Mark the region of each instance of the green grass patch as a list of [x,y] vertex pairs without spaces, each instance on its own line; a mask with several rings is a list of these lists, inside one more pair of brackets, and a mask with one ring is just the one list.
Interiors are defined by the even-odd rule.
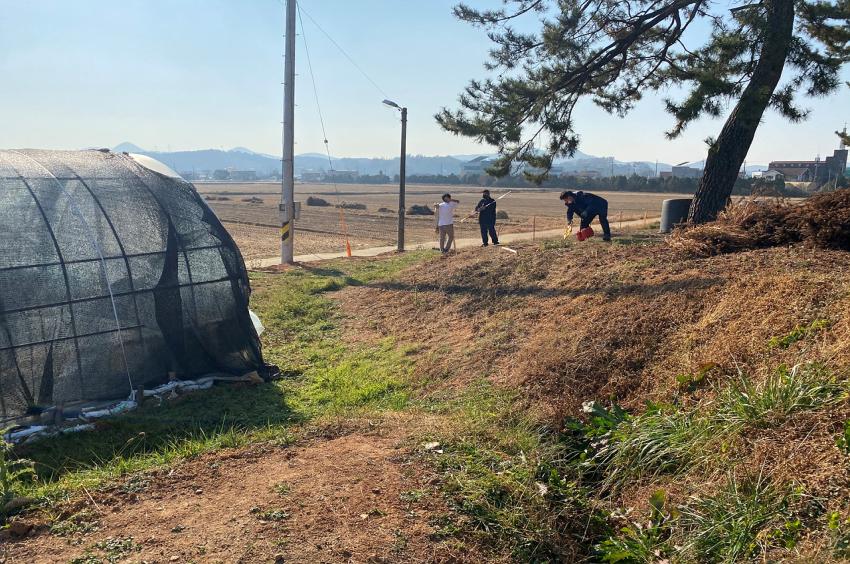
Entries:
[[788,511],[797,494],[762,480],[730,480],[728,486],[714,496],[695,498],[678,507],[669,507],[662,495],[653,501],[650,519],[609,529],[623,517],[608,520],[602,508],[622,488],[658,478],[661,474],[682,474],[694,468],[718,468],[734,462],[735,449],[749,426],[779,426],[795,413],[823,408],[846,398],[846,385],[819,365],[801,365],[793,369],[781,368],[758,385],[746,378],[727,384],[708,400],[687,409],[674,404],[649,404],[644,412],[632,415],[615,405],[609,408],[592,402],[585,405],[586,417],[568,420],[558,434],[538,423],[532,414],[517,408],[522,399],[483,380],[453,398],[432,398],[421,406],[455,421],[449,432],[426,438],[439,442],[445,453],[430,455],[444,477],[444,489],[461,519],[455,523],[456,529],[508,550],[517,561],[554,561],[580,557],[603,562],[656,562],[666,557],[675,560],[679,547],[688,546],[695,560],[726,561],[750,557],[764,550],[793,544],[801,524]]
[[[594,455],[587,459],[585,465],[602,481],[604,489],[617,489],[628,482],[656,476],[663,473],[673,473],[693,465],[709,454],[709,445],[718,438],[709,420],[694,412],[686,412],[674,406],[653,404],[643,413],[636,417],[629,417],[596,443]],[[712,456],[716,456],[717,449],[713,449]]]
[[541,248],[544,250],[555,250],[568,248],[573,246],[573,237],[572,235],[565,238],[558,238],[548,239],[544,240],[541,244]]
[[[223,385],[165,402],[149,401],[141,408],[124,415],[99,421],[96,430],[49,438],[15,449],[15,456],[34,460],[37,479],[9,479],[8,492],[53,501],[81,488],[94,489],[123,476],[163,466],[223,448],[235,448],[261,442],[292,443],[301,426],[322,417],[371,410],[399,409],[407,403],[407,384],[410,362],[404,351],[389,340],[374,346],[350,346],[342,343],[336,306],[327,294],[348,286],[390,279],[407,267],[425,259],[428,253],[411,253],[381,260],[335,262],[320,268],[301,268],[278,274],[252,274],[254,293],[251,306],[260,315],[267,329],[262,338],[267,362],[278,364],[290,377],[277,382],[258,385]],[[7,466],[0,464],[0,483]]]
[[765,380],[757,383],[746,376],[718,388],[716,398],[713,402],[687,410],[675,405],[650,404],[642,414],[630,415],[616,406],[606,409],[595,403],[587,404],[587,420],[568,419],[562,439],[586,478],[601,483],[603,491],[615,490],[632,481],[681,472],[699,464],[721,465],[731,454],[729,448],[746,428],[764,428],[779,426],[796,412],[821,409],[847,399],[847,382],[837,380],[833,374],[820,365],[810,364],[789,368],[781,366]]
[[681,515],[679,522],[682,552],[703,561],[733,563],[746,560],[773,547],[791,549],[796,545],[801,531],[801,521],[795,516],[794,505],[800,500],[800,492],[778,487],[762,476],[740,479],[731,476],[722,490],[710,497],[694,498],[679,510]]
[[777,486],[763,476],[738,478],[731,474],[719,491],[709,496],[692,496],[683,504],[671,508],[663,491],[656,492],[650,500],[650,517],[645,521],[630,520],[595,546],[596,558],[601,562],[627,564],[649,564],[662,561],[683,562],[715,562],[732,563],[750,561],[757,556],[773,549],[791,550],[796,546],[803,532],[803,524],[799,516],[805,512],[801,491],[797,489]]
[[444,489],[455,511],[464,517],[462,521],[445,524],[440,529],[468,533],[479,537],[489,545],[507,549],[516,560],[537,562],[567,560],[580,541],[573,537],[575,522],[586,523],[590,531],[600,524],[600,517],[587,505],[588,495],[563,471],[567,463],[563,449],[531,415],[515,408],[518,399],[509,392],[495,388],[485,380],[481,380],[454,397],[436,401],[432,408],[452,420],[451,429],[438,437],[428,437],[441,442],[444,453],[435,455],[434,463],[444,477]]
[[610,536],[595,546],[595,555],[599,561],[607,563],[636,564],[652,564],[662,561],[671,555],[673,548],[669,542],[676,514],[668,511],[665,491],[659,490],[653,494],[649,501],[651,507],[650,516],[647,522],[630,522],[619,527],[617,533]]
[[833,375],[821,365],[798,365],[790,369],[782,365],[764,381],[756,383],[744,376],[724,388],[719,394],[718,403],[714,417],[719,424],[735,428],[744,426],[765,427],[777,425],[796,412],[816,409],[842,401],[847,398],[847,383],[837,381]]

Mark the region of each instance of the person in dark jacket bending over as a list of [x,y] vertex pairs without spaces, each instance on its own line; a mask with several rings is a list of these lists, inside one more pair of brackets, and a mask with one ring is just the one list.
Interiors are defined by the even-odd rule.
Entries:
[[611,235],[609,223],[607,218],[608,204],[607,200],[594,194],[582,192],[564,191],[559,198],[564,202],[567,207],[567,221],[570,227],[572,226],[574,214],[578,214],[580,218],[580,230],[589,227],[593,219],[598,217],[603,230],[603,241],[611,241]]
[[478,215],[479,222],[483,246],[488,246],[488,233],[490,239],[494,245],[499,245],[498,236],[495,228],[496,218],[496,200],[491,198],[489,190],[484,190],[481,199],[474,210]]

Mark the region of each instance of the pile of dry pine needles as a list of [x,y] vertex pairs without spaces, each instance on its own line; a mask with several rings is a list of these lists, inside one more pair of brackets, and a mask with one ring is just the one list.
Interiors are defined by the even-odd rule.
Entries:
[[714,222],[677,229],[668,240],[670,247],[689,256],[704,257],[753,249],[790,245],[799,243],[820,248],[850,251],[850,189],[842,189],[832,192],[814,195],[801,202],[783,201],[767,201],[751,199],[729,206]]

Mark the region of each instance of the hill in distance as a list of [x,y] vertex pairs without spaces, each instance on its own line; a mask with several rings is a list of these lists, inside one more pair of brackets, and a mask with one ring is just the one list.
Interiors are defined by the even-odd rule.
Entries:
[[[280,172],[280,157],[257,152],[241,146],[228,150],[210,149],[166,152],[146,150],[131,142],[124,142],[114,147],[113,151],[139,153],[157,159],[179,172],[225,169],[252,170],[262,177]],[[671,171],[671,164],[642,161],[621,161],[611,157],[600,157],[577,151],[573,158],[557,160],[555,164],[566,172],[598,171],[602,174],[629,175],[633,173],[646,176],[654,176],[656,172]],[[481,156],[489,157],[493,154],[463,154],[441,156],[407,155],[407,175],[443,175],[460,174],[464,163]],[[352,170],[361,175],[376,175],[382,173],[391,176],[399,173],[399,158],[340,157],[331,156],[330,160],[335,170]],[[326,171],[331,168],[328,155],[313,152],[295,155],[295,171],[298,175],[306,171]],[[748,171],[767,168],[759,165],[749,165]],[[688,165],[701,168],[702,161],[694,161]]]

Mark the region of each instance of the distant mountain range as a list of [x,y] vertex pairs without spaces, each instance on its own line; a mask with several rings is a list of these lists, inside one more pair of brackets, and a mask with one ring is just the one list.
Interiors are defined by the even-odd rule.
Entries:
[[[209,171],[220,169],[253,170],[261,177],[280,173],[280,157],[256,152],[241,146],[228,150],[207,149],[203,150],[164,152],[146,150],[130,142],[123,142],[112,149],[117,152],[129,152],[143,154],[159,160],[179,173]],[[635,173],[645,176],[654,176],[656,172],[656,163],[643,161],[626,162],[606,157],[599,157],[577,151],[574,157],[557,161],[556,165],[566,172],[590,171],[595,170],[604,175],[629,175]],[[438,156],[407,155],[407,175],[441,175],[459,174],[464,163],[477,157],[493,155],[460,155]],[[374,175],[382,173],[391,176],[399,173],[399,158],[330,158],[334,170],[352,170],[361,175]],[[310,171],[326,171],[330,169],[328,156],[318,153],[306,153],[295,156],[295,175]],[[662,172],[671,170],[671,164],[657,162],[657,171]],[[766,167],[748,166],[748,171],[759,170]],[[691,165],[701,169],[702,161],[697,161]]]

